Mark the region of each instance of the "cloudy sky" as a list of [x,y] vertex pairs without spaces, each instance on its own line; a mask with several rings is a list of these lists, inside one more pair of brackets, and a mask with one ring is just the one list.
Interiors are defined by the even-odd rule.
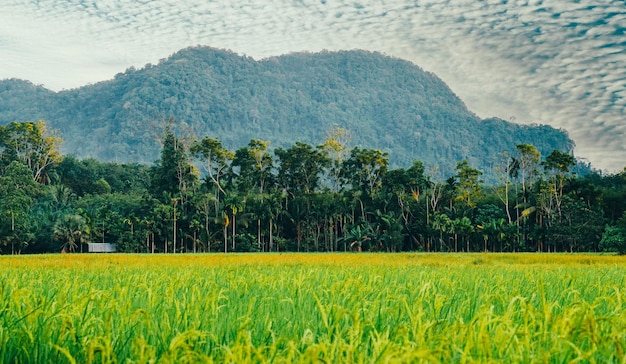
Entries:
[[576,156],[589,159],[594,167],[614,172],[626,167],[626,0],[269,0],[212,1],[198,0],[2,0],[0,4],[0,78],[21,78],[57,91],[109,79],[131,66],[139,68],[148,63],[154,63],[187,46],[204,45],[227,49],[259,59],[291,52],[350,49],[367,49],[406,59],[439,76],[481,117],[495,116],[520,123],[540,123],[566,129],[576,144]]

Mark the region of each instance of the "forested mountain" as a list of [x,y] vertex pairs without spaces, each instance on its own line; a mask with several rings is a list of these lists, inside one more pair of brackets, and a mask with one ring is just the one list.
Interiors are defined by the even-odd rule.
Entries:
[[513,150],[520,143],[531,143],[545,156],[555,149],[571,154],[573,145],[566,132],[546,126],[524,126],[496,119],[482,120],[466,108],[462,101],[438,78],[409,62],[366,51],[353,51],[291,54],[259,61],[227,51],[204,47],[184,49],[155,65],[147,65],[141,69],[129,69],[112,80],[56,93],[25,81],[13,80],[0,81],[0,123],[44,119],[50,127],[59,130],[64,141],[62,151],[80,158],[91,157],[106,161],[151,163],[158,158],[160,147],[157,138],[167,120],[174,117],[185,132],[198,139],[208,136],[221,140],[227,148],[235,149],[245,145],[252,139],[269,140],[271,148],[284,147],[299,141],[315,145],[323,143],[329,130],[338,127],[346,129],[351,137],[349,147],[357,145],[389,152],[391,166],[409,167],[413,160],[421,160],[428,169],[437,165],[444,176],[453,174],[457,162],[465,160],[489,176],[494,159],[500,152]]

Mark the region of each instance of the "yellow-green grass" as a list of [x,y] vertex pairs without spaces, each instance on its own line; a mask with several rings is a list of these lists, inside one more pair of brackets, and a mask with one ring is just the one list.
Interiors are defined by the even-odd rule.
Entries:
[[141,363],[162,362],[268,362],[277,363],[306,362],[381,362],[521,362],[525,363],[626,362],[625,258],[617,256],[552,254],[349,254],[66,255],[20,256],[0,256],[0,363],[95,362]]

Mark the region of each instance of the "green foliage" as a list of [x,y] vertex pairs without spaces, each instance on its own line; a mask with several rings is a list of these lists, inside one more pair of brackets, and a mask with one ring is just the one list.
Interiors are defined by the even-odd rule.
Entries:
[[[416,161],[408,168],[391,168],[386,151],[354,147],[348,151],[334,143],[316,147],[300,141],[287,148],[269,149],[269,143],[255,138],[233,153],[216,138],[206,137],[196,141],[175,132],[177,124],[171,121],[163,131],[161,158],[151,166],[82,160],[69,156],[49,171],[55,182],[47,185],[36,182],[33,172],[24,159],[6,157],[7,165],[0,169],[0,241],[3,253],[37,253],[62,250],[76,253],[87,242],[114,243],[119,251],[157,253],[272,251],[432,251],[561,251],[576,252],[609,249],[609,233],[604,244],[599,245],[605,225],[623,228],[626,224],[625,205],[613,199],[626,196],[626,179],[623,173],[608,176],[590,175],[580,177],[571,172],[573,157],[555,150],[544,159],[532,144],[515,145],[515,153],[503,157],[503,185],[487,187],[481,179],[483,175],[465,159],[457,163],[455,174],[442,183],[434,180],[436,170],[427,171],[422,161]],[[22,126],[4,130],[5,140],[17,140],[13,134],[22,135]],[[199,178],[193,158],[205,172],[203,183]],[[332,140],[341,137],[341,133],[331,131]]]
[[12,253],[19,252],[29,245],[33,243],[34,237],[32,233],[31,225],[32,221],[29,215],[30,209],[35,199],[40,192],[40,187],[33,179],[31,170],[24,164],[17,161],[12,161],[0,176],[0,244],[6,247],[10,247],[9,251]]
[[568,173],[571,167],[576,166],[576,161],[574,157],[567,153],[562,152],[558,150],[554,150],[551,154],[547,156],[545,160],[542,164],[546,170],[552,170],[556,171],[560,173]]
[[89,240],[89,235],[90,231],[84,217],[78,214],[65,214],[60,217],[55,224],[54,229],[54,235],[55,239],[61,242],[61,249],[65,252],[76,252],[77,250],[83,251],[83,243],[87,243]]
[[225,193],[220,182],[225,173],[230,161],[234,158],[234,153],[224,148],[219,140],[212,138],[206,137],[198,142],[194,142],[190,148],[190,152],[193,158],[197,159],[207,175],[209,182],[213,185],[223,194]]
[[315,149],[310,145],[300,142],[296,142],[292,147],[286,150],[279,148],[275,150],[280,166],[277,176],[278,182],[283,188],[291,194],[309,194],[317,190],[320,186],[320,179],[326,168],[330,167],[330,160],[323,149]]
[[607,226],[603,233],[602,238],[600,242],[600,247],[603,251],[616,252],[621,255],[626,254],[626,229],[619,227],[611,226]]
[[469,207],[473,208],[476,206],[474,201],[482,195],[481,181],[479,179],[483,172],[471,167],[467,161],[463,160],[457,164],[455,169],[457,173],[455,177],[457,178],[456,189],[457,195],[456,199],[464,202]]
[[154,164],[151,173],[151,189],[153,194],[157,196],[162,195],[178,196],[182,193],[186,192],[188,188],[196,182],[197,176],[193,167],[190,162],[186,147],[182,139],[175,136],[173,132],[168,125],[164,132],[164,136],[163,147],[161,153],[161,159]]
[[47,183],[50,181],[49,171],[60,162],[61,158],[59,150],[60,138],[49,131],[44,120],[36,122],[12,122],[5,126],[0,126],[0,168],[9,164],[13,161],[18,161],[28,166],[32,173],[32,177],[36,182]]
[[231,165],[231,176],[236,176],[237,180],[237,185],[240,192],[247,192],[255,190],[262,194],[264,191],[267,183],[271,183],[273,163],[273,159],[268,150],[269,142],[264,141],[257,139],[251,139],[247,147],[239,148],[235,153]]
[[517,144],[532,143],[544,156],[556,149],[570,153],[574,145],[564,131],[545,126],[516,125],[499,119],[480,120],[436,75],[424,71],[412,63],[380,54],[357,50],[352,51],[290,54],[258,61],[227,51],[203,47],[183,49],[155,65],[149,65],[141,69],[130,68],[109,81],[56,93],[15,80],[0,81],[0,123],[19,120],[27,116],[53,121],[53,127],[60,131],[66,143],[63,150],[80,158],[92,157],[105,161],[151,163],[159,157],[160,146],[155,140],[156,121],[175,116],[200,136],[209,135],[222,141],[225,147],[233,150],[253,139],[270,141],[273,147],[286,148],[297,141],[314,145],[325,141],[327,129],[343,130],[350,136],[348,148],[359,146],[389,153],[390,166],[407,168],[417,158],[429,169],[437,165],[444,175],[453,175],[456,162],[465,159],[476,168],[485,172],[484,180],[495,181],[490,169],[493,157]]
[[356,147],[351,150],[350,157],[343,162],[342,176],[350,183],[355,190],[359,190],[372,197],[376,191],[382,187],[382,182],[383,176],[387,173],[389,164],[388,153],[379,150],[367,149],[363,149]]

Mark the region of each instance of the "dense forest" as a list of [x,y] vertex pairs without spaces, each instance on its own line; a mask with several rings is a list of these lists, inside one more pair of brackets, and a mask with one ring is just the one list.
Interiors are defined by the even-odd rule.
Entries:
[[175,121],[169,120],[159,132],[161,144],[160,158],[150,165],[108,162],[62,155],[59,149],[61,138],[48,129],[45,122],[14,122],[0,127],[0,247],[3,254],[84,251],[86,242],[113,242],[119,251],[144,253],[326,251],[372,251],[387,252],[410,251],[449,252],[463,251],[532,252],[626,251],[626,172],[608,175],[593,173],[581,176],[572,173],[576,160],[566,151],[554,150],[544,156],[532,144],[517,144],[499,155],[494,170],[499,180],[497,184],[484,184],[483,173],[467,160],[458,160],[453,174],[441,176],[436,168],[428,169],[417,159],[408,168],[390,168],[388,153],[380,150],[349,146],[350,132],[341,128],[330,129],[318,146],[300,142],[269,151],[267,142],[256,138],[234,150],[226,148],[219,139],[208,137],[197,139],[179,132]]
[[556,149],[572,154],[574,145],[565,131],[542,125],[519,125],[499,119],[481,119],[469,110],[445,83],[436,76],[407,61],[365,51],[352,51],[290,54],[258,61],[232,52],[205,47],[183,49],[154,65],[149,64],[140,69],[131,68],[109,80],[75,89],[56,92],[19,80],[0,80],[0,123],[44,119],[64,140],[61,151],[79,158],[94,158],[100,161],[151,163],[159,157],[160,146],[155,137],[160,131],[160,123],[174,116],[198,139],[207,134],[217,138],[229,149],[236,149],[254,139],[270,141],[269,149],[288,148],[297,141],[314,145],[325,138],[326,131],[338,126],[351,132],[350,147],[360,146],[388,152],[390,167],[408,168],[417,156],[429,169],[437,165],[443,175],[455,174],[456,161],[465,160],[483,172],[485,181],[495,182],[494,156],[518,144],[533,144],[544,156]]

